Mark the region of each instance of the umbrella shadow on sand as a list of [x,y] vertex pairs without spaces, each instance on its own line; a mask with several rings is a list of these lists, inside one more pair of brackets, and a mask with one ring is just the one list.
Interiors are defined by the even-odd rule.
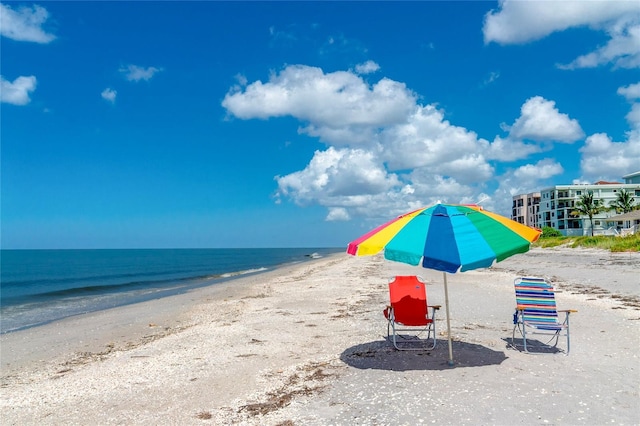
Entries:
[[348,365],[360,369],[372,369],[396,371],[425,370],[444,370],[454,368],[475,367],[501,364],[507,357],[503,351],[494,350],[481,345],[457,341],[453,342],[456,353],[456,361],[453,367],[449,365],[447,354],[447,340],[438,340],[436,348],[430,351],[425,350],[409,351],[397,351],[386,339],[353,346],[347,349],[341,354],[340,359]]

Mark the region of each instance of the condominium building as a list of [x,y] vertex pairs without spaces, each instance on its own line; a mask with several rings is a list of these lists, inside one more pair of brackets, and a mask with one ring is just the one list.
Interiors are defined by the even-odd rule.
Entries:
[[606,220],[618,214],[615,210],[607,210],[593,217],[593,224],[585,217],[570,215],[575,211],[576,203],[585,194],[592,192],[595,199],[602,200],[604,205],[608,207],[616,201],[621,190],[626,190],[633,196],[636,206],[640,204],[640,171],[623,176],[625,183],[600,181],[593,184],[563,185],[557,185],[543,189],[538,193],[521,194],[513,197],[513,202],[511,219],[523,224],[537,228],[550,227],[557,229],[565,236],[574,236],[591,235],[592,225],[594,234],[615,234],[621,225],[616,219]]
[[626,184],[640,184],[640,171],[638,171],[633,173],[626,175],[622,177],[625,181]]
[[511,219],[522,224],[538,228],[538,216],[540,200],[540,195],[539,191],[534,193],[524,194],[518,195],[513,197],[513,201]]
[[548,226],[557,229],[565,236],[574,236],[591,235],[592,225],[594,234],[606,234],[609,227],[606,219],[616,215],[615,210],[607,210],[593,217],[593,225],[586,217],[572,216],[571,212],[575,211],[576,203],[585,194],[592,192],[595,199],[602,200],[604,205],[608,207],[617,200],[618,194],[623,189],[629,192],[634,198],[636,205],[640,204],[640,183],[625,184],[614,182],[605,182],[601,181],[593,184],[565,185],[558,185],[540,190],[540,203],[538,215],[538,224],[540,228]]

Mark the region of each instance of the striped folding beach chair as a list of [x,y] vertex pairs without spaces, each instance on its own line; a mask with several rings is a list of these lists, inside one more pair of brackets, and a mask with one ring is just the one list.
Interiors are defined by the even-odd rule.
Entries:
[[[514,326],[512,340],[512,346],[517,348],[515,337],[517,331],[521,334],[523,350],[528,353],[535,352],[540,353],[560,350],[556,347],[560,336],[566,336],[567,341],[565,354],[570,352],[569,314],[577,310],[564,310],[558,311],[556,307],[555,292],[553,286],[543,278],[531,277],[519,277],[514,282],[517,307],[513,317]],[[542,335],[548,340],[543,342],[531,340],[531,335]],[[560,322],[558,313],[565,313],[564,321]]]

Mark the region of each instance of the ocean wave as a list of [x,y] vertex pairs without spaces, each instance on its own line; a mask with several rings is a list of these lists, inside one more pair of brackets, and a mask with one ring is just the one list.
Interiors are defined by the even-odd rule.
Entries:
[[225,273],[220,275],[221,278],[227,278],[235,276],[248,274],[260,272],[263,272],[269,269],[267,268],[264,267],[260,268],[252,269],[241,271]]
[[182,277],[173,277],[157,280],[134,280],[111,284],[89,285],[85,285],[40,292],[33,294],[22,294],[11,296],[3,295],[2,300],[3,304],[21,303],[26,297],[30,300],[64,298],[80,296],[93,296],[103,294],[123,292],[142,289],[151,292],[155,290],[162,290],[173,285],[178,287],[185,286],[194,285],[200,282],[207,282],[219,279],[230,278],[236,276],[267,271],[266,267],[217,274],[213,274]]

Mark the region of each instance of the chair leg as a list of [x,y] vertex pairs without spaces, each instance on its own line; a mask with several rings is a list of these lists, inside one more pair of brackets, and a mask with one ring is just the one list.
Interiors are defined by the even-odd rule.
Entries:
[[[432,325],[419,331],[417,330],[410,330],[401,328],[397,329],[393,321],[388,321],[388,328],[387,339],[391,338],[391,341],[395,349],[400,351],[415,350],[431,350],[435,349],[437,341],[435,329],[435,324],[432,323]],[[404,338],[397,333],[402,331],[415,331],[419,333],[426,333],[426,337],[422,339],[416,336],[418,342],[422,342],[426,345],[423,347],[418,346],[414,348],[408,347],[402,347],[399,345],[398,336],[402,339]],[[433,340],[433,344],[429,345],[430,340]]]
[[565,315],[566,315],[565,320],[566,327],[567,347],[566,355],[568,355],[570,351],[570,336],[569,317],[570,312],[566,312]]

